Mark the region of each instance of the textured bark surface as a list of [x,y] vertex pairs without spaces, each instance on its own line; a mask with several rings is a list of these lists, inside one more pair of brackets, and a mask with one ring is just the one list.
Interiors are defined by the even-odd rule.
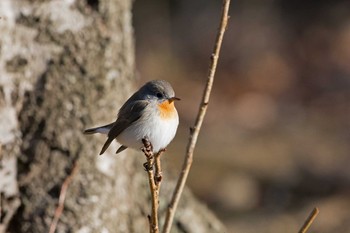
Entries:
[[[72,0],[50,1],[21,1],[0,1],[0,27],[1,33],[0,44],[0,142],[2,146],[0,170],[1,213],[0,232],[47,232],[54,216],[62,183],[70,173],[75,162],[78,166],[78,171],[68,189],[63,213],[57,227],[57,232],[146,232],[148,228],[147,215],[150,210],[150,198],[146,175],[141,164],[145,161],[141,153],[129,151],[116,156],[114,152],[117,147],[116,143],[102,156],[97,156],[105,138],[101,136],[86,136],[81,133],[84,128],[110,122],[115,119],[118,109],[134,89],[132,84],[134,79],[134,53],[131,20],[131,1],[127,0],[76,1]],[[183,199],[173,232],[223,232],[223,228],[213,215],[200,204],[187,192]],[[164,183],[161,191],[163,210],[175,183],[169,181]]]

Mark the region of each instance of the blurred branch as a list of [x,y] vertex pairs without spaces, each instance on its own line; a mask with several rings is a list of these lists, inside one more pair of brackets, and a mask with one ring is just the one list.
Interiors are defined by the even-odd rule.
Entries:
[[[16,173],[17,167],[9,165],[13,162],[17,160],[15,156],[4,156],[4,153],[2,153],[2,145],[0,142],[0,178],[1,176],[0,183],[0,233],[6,233],[10,222],[17,211],[21,204],[18,191],[18,186],[17,180],[13,179],[9,180],[5,178],[11,173]],[[12,189],[16,189],[17,191],[13,193]]]
[[226,29],[229,17],[228,15],[230,0],[224,0],[223,3],[221,19],[219,28],[210,62],[209,71],[207,79],[206,87],[205,87],[199,109],[194,127],[191,130],[186,152],[186,156],[183,164],[181,173],[176,186],[171,200],[167,210],[166,217],[163,230],[163,233],[169,233],[172,225],[173,220],[179,200],[183,191],[186,182],[191,166],[193,159],[193,154],[201,126],[205,116],[212,88],[220,51],[223,39],[224,33]]
[[75,175],[78,169],[78,166],[76,161],[74,161],[73,166],[71,172],[66,178],[63,183],[61,187],[61,189],[59,197],[59,202],[57,207],[55,211],[54,217],[50,226],[50,228],[49,233],[54,233],[56,229],[57,225],[57,224],[62,213],[64,208],[64,204],[67,191],[67,190]]
[[301,228],[298,233],[306,233],[317,216],[319,212],[319,210],[316,206],[312,211],[308,217],[305,221],[302,227]]

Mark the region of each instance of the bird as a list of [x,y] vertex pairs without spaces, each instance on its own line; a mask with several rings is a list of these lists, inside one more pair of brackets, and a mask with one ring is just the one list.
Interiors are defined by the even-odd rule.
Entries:
[[141,149],[143,146],[142,140],[146,139],[152,144],[153,153],[157,153],[165,149],[175,136],[179,123],[179,117],[174,102],[180,100],[180,98],[176,97],[174,90],[169,82],[162,80],[153,80],[146,83],[127,100],[122,106],[119,111],[115,122],[101,126],[84,130],[84,134],[93,134],[98,133],[107,135],[107,139],[99,154],[102,155],[110,145],[115,138],[121,145],[116,152],[116,155],[128,148]]

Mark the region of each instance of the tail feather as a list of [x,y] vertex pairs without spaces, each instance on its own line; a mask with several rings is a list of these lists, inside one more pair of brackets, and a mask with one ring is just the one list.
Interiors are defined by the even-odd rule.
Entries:
[[116,152],[116,154],[117,154],[123,151],[129,147],[122,145],[121,145]]
[[112,124],[109,124],[102,126],[88,129],[84,130],[83,134],[96,134],[94,133],[108,134],[110,130],[113,126],[114,123],[110,123]]
[[98,154],[101,155],[107,150],[107,149],[113,140],[113,138],[109,137],[108,137],[107,141],[105,143],[102,148],[100,153]]

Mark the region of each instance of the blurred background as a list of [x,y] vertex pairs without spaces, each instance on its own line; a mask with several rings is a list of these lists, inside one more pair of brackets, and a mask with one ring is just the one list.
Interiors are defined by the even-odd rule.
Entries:
[[[304,0],[231,1],[229,28],[225,36],[212,96],[196,149],[194,162],[188,183],[195,195],[207,204],[227,226],[229,232],[297,232],[313,207],[317,206],[321,211],[310,232],[350,232],[350,39],[350,1]],[[165,79],[171,82],[182,101],[177,104],[180,117],[180,129],[164,160],[177,172],[180,170],[189,133],[189,127],[193,125],[207,74],[210,56],[217,31],[221,10],[221,1],[197,0],[151,0],[147,1],[135,1],[133,10],[136,45],[136,63],[140,85],[150,79]]]

